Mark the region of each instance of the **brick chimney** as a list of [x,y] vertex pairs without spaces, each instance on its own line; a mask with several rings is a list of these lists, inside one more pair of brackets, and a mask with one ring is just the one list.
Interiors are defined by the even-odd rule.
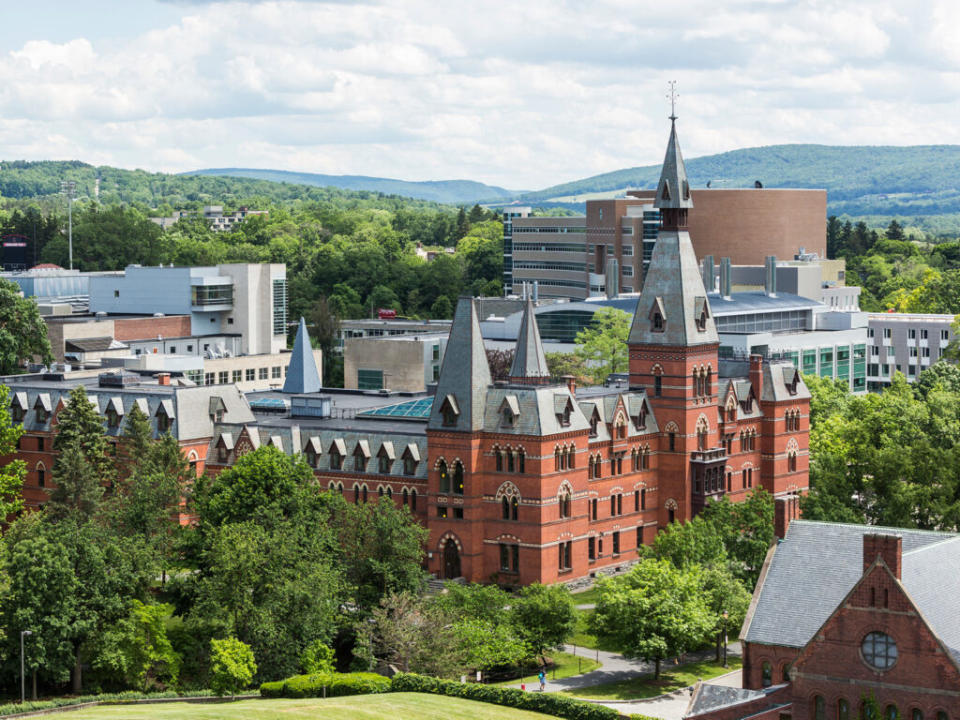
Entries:
[[156,375],[159,385],[165,386],[169,386],[171,383],[171,377],[170,373],[162,372]]
[[902,536],[890,534],[868,533],[863,536],[863,566],[864,572],[879,556],[890,569],[897,579],[901,579],[902,563]]
[[576,390],[576,381],[574,375],[565,375],[561,377],[567,386],[571,394],[575,396]]
[[775,536],[780,539],[786,538],[785,537],[791,522],[799,517],[799,495],[788,495],[775,498]]
[[763,355],[754,354],[750,356],[749,379],[752,385],[757,401],[761,401],[763,386]]

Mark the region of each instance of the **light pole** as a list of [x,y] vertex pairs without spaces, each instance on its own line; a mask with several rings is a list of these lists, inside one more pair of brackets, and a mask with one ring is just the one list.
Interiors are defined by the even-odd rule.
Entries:
[[61,192],[67,197],[68,203],[68,233],[69,255],[69,269],[73,270],[72,235],[72,204],[75,197],[76,185],[76,181],[61,181]]
[[21,704],[24,704],[25,700],[25,680],[24,657],[24,637],[32,635],[32,631],[28,630],[22,630],[20,634],[21,654]]
[[723,667],[728,669],[727,652],[727,644],[728,640],[727,633],[727,622],[729,615],[725,609],[722,614],[723,620]]

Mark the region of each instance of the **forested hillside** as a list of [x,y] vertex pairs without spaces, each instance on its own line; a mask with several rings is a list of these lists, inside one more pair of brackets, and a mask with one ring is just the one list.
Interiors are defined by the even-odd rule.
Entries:
[[264,180],[276,182],[316,186],[336,187],[349,190],[361,190],[400,195],[437,202],[456,204],[472,204],[480,200],[492,200],[510,199],[516,194],[503,188],[468,180],[414,181],[355,175],[334,175],[264,169],[236,168],[219,168],[193,171],[188,175],[213,176],[223,176]]

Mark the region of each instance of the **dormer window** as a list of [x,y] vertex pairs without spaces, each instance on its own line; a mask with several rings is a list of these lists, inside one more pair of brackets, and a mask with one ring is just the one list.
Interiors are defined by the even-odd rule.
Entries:
[[664,329],[664,320],[661,314],[656,311],[653,316],[652,329],[655,332],[662,332]]
[[645,405],[640,408],[640,409],[634,419],[635,426],[637,430],[644,430],[646,427],[646,417],[647,413]]
[[41,393],[38,397],[34,407],[37,423],[45,423],[49,419],[51,412],[51,408],[49,396]]
[[666,315],[662,297],[658,296],[654,300],[653,305],[648,316],[651,323],[651,331],[660,333],[665,331]]
[[119,425],[119,416],[115,409],[111,407],[107,409],[105,414],[106,416],[108,427],[113,428],[117,428]]
[[402,456],[403,462],[403,473],[410,476],[415,475],[420,459],[419,448],[414,443],[409,443]]
[[448,394],[445,397],[440,408],[443,426],[448,427],[455,426],[460,412],[455,396]]
[[694,322],[696,327],[699,332],[705,332],[707,328],[707,321],[709,317],[709,307],[705,297],[696,297],[694,305]]
[[330,449],[330,470],[342,470],[343,466],[343,461],[345,453],[345,445],[342,439],[338,439],[333,442]]
[[596,411],[592,415],[589,423],[590,427],[590,431],[589,433],[590,437],[596,437],[598,434],[599,417]]
[[175,417],[172,400],[162,400],[155,414],[157,422],[157,427],[158,433],[163,433],[168,432]]
[[212,421],[216,423],[222,422],[226,411],[223,399],[219,396],[212,396],[209,401],[209,414]]
[[508,428],[512,428],[514,424],[514,416],[508,407],[503,409],[502,414],[502,426]]
[[517,398],[514,394],[505,397],[501,406],[501,418],[502,426],[506,428],[513,428],[515,424],[516,418],[519,414],[519,406]]

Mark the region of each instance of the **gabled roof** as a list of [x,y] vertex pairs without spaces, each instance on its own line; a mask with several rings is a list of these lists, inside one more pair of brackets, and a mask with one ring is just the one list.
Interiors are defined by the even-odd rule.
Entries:
[[384,441],[381,443],[381,447],[378,453],[378,457],[382,454],[386,456],[390,461],[395,460],[396,456],[395,454],[394,445],[392,441]]
[[740,637],[747,642],[803,648],[820,628],[863,575],[863,536],[868,533],[889,532],[901,535],[903,551],[902,568],[903,585],[925,615],[930,614],[928,620],[949,647],[960,649],[960,629],[954,627],[956,617],[960,616],[960,537],[951,533],[796,520],[790,524],[785,539],[776,546],[767,569],[754,592],[754,608],[745,621]]
[[473,299],[466,297],[459,300],[454,316],[436,390],[436,397],[453,396],[460,411],[452,425],[444,425],[441,404],[434,403],[427,429],[462,432],[471,432],[483,429],[487,391],[492,382],[484,344],[481,334]]
[[[486,428],[499,434],[546,436],[576,430],[581,430],[587,427],[586,419],[577,411],[577,407],[566,386],[515,385],[507,387],[492,387],[487,390],[485,424]],[[514,422],[509,427],[503,424],[501,415],[503,407],[509,407],[514,416]],[[570,410],[570,426],[562,426],[556,416],[562,415],[569,402]]]
[[[769,361],[764,363],[763,368],[764,376],[762,394],[762,401],[780,401],[809,399],[811,395],[800,374],[790,361]],[[792,394],[789,391],[789,384],[796,381],[796,392]]]
[[301,316],[295,341],[282,391],[286,393],[294,393],[299,394],[319,392],[322,386],[321,378],[311,347],[309,336],[304,318]]
[[547,364],[534,312],[532,299],[528,297],[524,309],[514,356],[510,372],[510,378],[549,378],[550,374]]

